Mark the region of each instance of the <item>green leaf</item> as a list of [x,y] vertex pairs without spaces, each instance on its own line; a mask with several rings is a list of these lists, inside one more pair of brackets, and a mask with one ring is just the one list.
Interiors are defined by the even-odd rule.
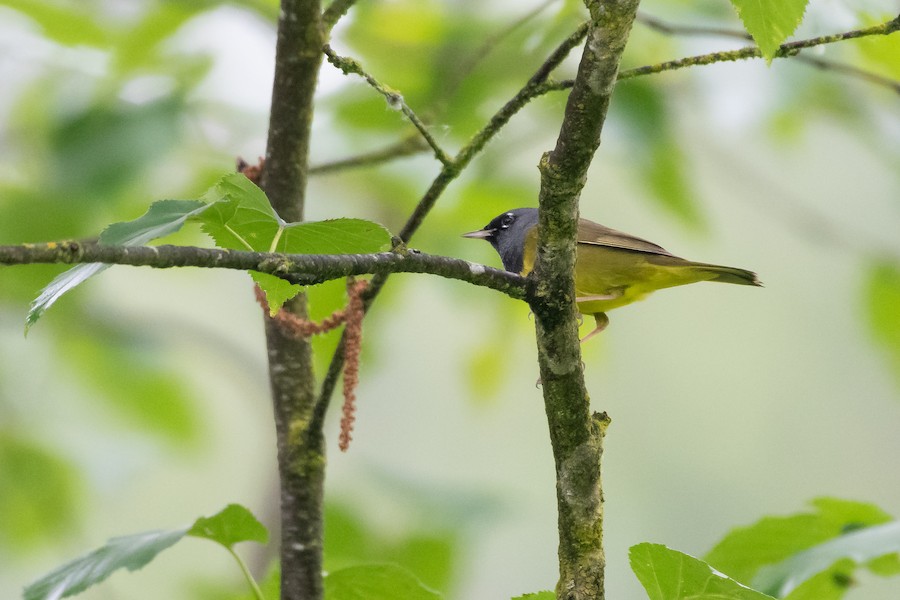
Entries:
[[[328,503],[325,510],[325,545],[324,568],[331,573],[352,566],[376,562],[396,564],[415,573],[417,578],[430,588],[444,590],[452,586],[460,543],[458,527],[446,527],[435,530],[435,521],[440,519],[441,511],[436,508],[429,513],[431,520],[421,528],[413,527],[409,530],[393,531],[387,534],[368,520],[340,505]],[[408,501],[414,494],[403,494]]]
[[[233,581],[219,577],[212,579],[205,578],[191,583],[189,591],[185,593],[185,597],[194,600],[259,600],[257,593],[253,590],[236,590]],[[266,600],[280,600],[280,569],[277,560],[272,562],[258,586],[262,596]]]
[[80,493],[77,474],[73,466],[60,456],[30,440],[22,438],[11,431],[0,430],[0,524],[0,547],[10,550],[8,555],[22,556],[40,540],[58,540],[60,535],[71,527],[76,517],[77,503]]
[[231,504],[214,516],[198,518],[191,527],[174,530],[153,531],[110,539],[104,546],[82,557],[67,563],[25,588],[24,600],[54,600],[77,594],[91,586],[104,580],[116,570],[123,568],[133,571],[143,567],[156,557],[159,553],[173,545],[186,535],[215,541],[233,553],[232,546],[240,541],[254,541],[265,543],[268,538],[268,531],[243,505]]
[[178,231],[189,218],[209,208],[204,203],[198,200],[162,200],[153,203],[145,214],[133,221],[111,224],[99,235],[99,243],[109,245],[142,245],[154,240]]
[[765,566],[779,563],[802,551],[837,537],[849,529],[881,524],[890,521],[891,517],[872,504],[829,498],[821,498],[812,502],[816,511],[781,517],[766,517],[751,526],[734,529],[703,558],[710,564],[740,581],[750,583],[758,571]]
[[[100,235],[99,244],[137,246],[178,231],[188,219],[200,222],[203,230],[213,237],[219,247],[252,251],[312,254],[347,254],[379,252],[390,248],[390,234],[379,224],[359,219],[337,219],[319,222],[288,224],[277,216],[262,191],[241,174],[234,173],[225,176],[205,194],[204,200],[166,200],[155,202],[143,216],[133,221],[111,225]],[[109,265],[93,263],[74,267],[53,280],[33,302],[26,318],[26,332],[59,297],[89,278],[105,270]],[[270,310],[276,313],[282,303],[300,291],[300,287],[270,276],[257,278],[269,298]]]
[[236,173],[224,176],[211,188],[207,191],[203,198],[210,206],[209,210],[197,215],[196,220],[201,224],[201,228],[214,239],[217,246],[224,248],[265,252],[275,250],[273,242],[285,223],[275,213],[263,192],[242,174]]
[[203,197],[212,204],[210,209],[194,217],[201,223],[203,230],[212,236],[218,246],[225,248],[270,252],[309,254],[349,254],[379,252],[390,247],[390,235],[381,225],[361,219],[336,219],[317,222],[287,223],[276,215],[263,192],[242,174],[229,174],[223,178]]
[[538,592],[525,594],[511,599],[513,600],[556,600],[556,596],[555,592],[551,591],[542,591]]
[[204,517],[198,518],[188,531],[186,535],[212,540],[230,549],[238,542],[247,541],[254,541],[265,544],[268,540],[268,531],[247,508],[238,504],[229,504],[225,509],[210,517]]
[[302,286],[296,284],[292,284],[285,280],[270,274],[257,272],[250,272],[251,277],[256,284],[264,291],[269,308],[270,316],[274,316],[286,302],[295,296],[302,290]]
[[56,330],[60,338],[54,349],[86,387],[92,401],[141,431],[155,435],[173,445],[181,445],[196,442],[204,424],[199,417],[194,396],[184,380],[185,374],[174,367],[174,360],[165,352],[160,340],[146,334],[134,331],[116,320],[89,314],[81,316],[76,322],[64,320]]
[[849,558],[859,565],[882,556],[900,552],[900,521],[893,521],[885,524],[872,526],[852,531],[792,556],[776,565],[761,569],[754,579],[754,586],[780,598],[786,595],[816,574],[828,569],[839,560]]
[[44,0],[1,0],[0,4],[14,9],[26,15],[41,27],[44,36],[61,44],[75,46],[79,45],[106,46],[111,38],[94,18],[90,18],[91,11],[87,11],[74,3],[70,7],[60,6],[60,2],[48,2]]
[[[286,223],[274,212],[262,190],[240,174],[231,174],[222,178],[204,197],[210,203],[210,209],[196,215],[194,219],[200,222],[203,230],[213,238],[217,246],[230,249],[303,254],[358,254],[384,251],[390,247],[390,234],[381,226],[373,222],[357,219],[337,219],[318,222]],[[271,313],[275,314],[287,300],[299,293],[301,287],[267,274],[253,274],[255,280],[265,292]]]
[[150,170],[177,145],[184,133],[183,120],[188,109],[184,93],[177,90],[156,100],[138,104],[111,100],[90,105],[85,109],[63,117],[59,125],[50,131],[50,164],[45,165],[47,185],[81,206],[82,210],[90,210],[99,197],[128,195],[136,179],[153,179]]
[[118,73],[136,72],[142,67],[146,68],[151,66],[153,60],[166,60],[158,57],[163,42],[175,34],[186,21],[207,7],[201,2],[177,3],[168,2],[147,6],[141,19],[130,28],[116,27],[117,39],[114,46],[113,67]]
[[[110,225],[99,237],[99,244],[137,246],[177,231],[189,217],[208,208],[206,204],[196,200],[163,200],[154,203],[144,215],[132,221]],[[91,263],[78,265],[55,278],[32,303],[26,318],[26,331],[64,294],[93,276],[107,269],[110,265],[99,263]]]
[[731,0],[746,29],[757,43],[764,58],[770,63],[779,47],[788,37],[792,35],[802,20],[808,0]]
[[866,566],[870,572],[877,575],[886,577],[900,575],[900,554],[891,554],[875,558],[868,562]]
[[681,148],[679,138],[676,134],[669,111],[664,89],[638,80],[629,80],[615,90],[621,102],[617,105],[623,122],[628,128],[629,159],[637,166],[641,183],[647,187],[651,199],[687,226],[697,229],[703,229],[705,225],[703,215],[691,183],[685,174],[687,159]]
[[717,571],[701,560],[659,544],[644,543],[631,547],[629,555],[631,567],[652,600],[700,600],[704,599],[729,600],[772,600],[770,596],[751,589]]
[[385,564],[363,565],[345,568],[328,574],[324,580],[325,600],[435,600],[441,598],[440,594],[426,587],[409,571],[396,565]]
[[[878,72],[888,78],[900,79],[900,63],[897,59],[900,54],[900,35],[875,35],[856,40],[854,44],[865,61],[864,67]],[[871,26],[889,21],[897,15],[884,14],[878,17],[862,14],[860,18],[862,26]]]
[[162,531],[153,531],[110,539],[104,546],[80,558],[74,560],[62,566],[26,587],[24,593],[24,600],[53,600],[77,594],[91,586],[104,580],[116,570],[123,568],[133,571],[141,568],[151,561],[157,554],[175,544],[189,531],[185,529]]
[[695,197],[695,193],[685,173],[687,158],[673,135],[656,136],[650,149],[649,163],[646,165],[644,182],[652,194],[652,198],[677,217],[685,224],[699,229],[705,226],[704,217]]
[[841,559],[829,567],[806,580],[785,597],[785,600],[840,600],[844,595],[852,582],[852,573],[856,566],[852,559]]
[[900,304],[900,264],[888,262],[879,262],[870,267],[864,292],[866,315],[871,334],[875,341],[887,355],[892,369],[900,383],[900,313],[897,309]]

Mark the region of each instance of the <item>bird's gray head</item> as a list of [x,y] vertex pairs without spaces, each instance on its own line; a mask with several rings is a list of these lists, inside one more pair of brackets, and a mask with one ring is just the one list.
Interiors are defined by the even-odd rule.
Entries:
[[500,256],[505,270],[519,274],[523,269],[523,258],[525,237],[527,233],[538,221],[538,210],[534,208],[519,208],[504,213],[491,220],[483,229],[464,234],[464,237],[484,239],[490,242]]

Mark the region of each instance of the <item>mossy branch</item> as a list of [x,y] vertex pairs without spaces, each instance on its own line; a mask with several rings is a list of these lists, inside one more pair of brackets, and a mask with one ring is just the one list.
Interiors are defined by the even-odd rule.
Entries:
[[[325,463],[325,447],[322,429],[309,426],[316,399],[312,349],[309,339],[289,336],[272,318],[264,317],[270,385],[275,425],[280,490],[281,560],[281,599],[286,600],[320,600],[323,594],[323,510]],[[281,0],[275,50],[275,67],[265,160],[260,185],[278,216],[289,222],[304,221],[306,188],[309,176],[308,162],[315,92],[326,36],[320,0]],[[284,310],[303,320],[307,317],[306,296],[302,293],[285,304]]]
[[[745,41],[752,41],[752,37],[744,30],[699,26],[676,25],[646,14],[639,14],[638,21],[650,28],[665,35],[696,36],[712,36],[736,38]],[[795,59],[799,61],[825,71],[829,71],[855,78],[872,84],[882,86],[900,94],[900,82],[860,68],[833,60],[810,56],[803,54],[796,54]],[[882,34],[889,34],[893,32],[891,22],[877,26],[874,32],[869,30],[870,35]]]
[[349,276],[396,273],[419,273],[436,275],[499,291],[517,299],[525,299],[525,279],[518,275],[502,270],[454,258],[427,254],[412,250],[366,254],[318,255],[254,252],[172,245],[148,246],[116,246],[73,241],[11,246],[0,246],[0,265],[99,263],[160,268],[189,267],[246,270],[272,274],[296,284],[312,285]]
[[556,597],[561,600],[604,599],[605,559],[602,544],[603,520],[603,496],[600,470],[603,436],[608,423],[606,415],[592,415],[583,376],[575,303],[574,273],[579,196],[585,183],[589,166],[600,143],[600,136],[616,81],[619,65],[638,7],[638,0],[595,0],[587,3],[591,19],[581,60],[568,99],[556,146],[540,162],[541,179],[539,228],[540,232],[535,270],[529,282],[533,289],[530,305],[535,316],[539,364],[548,424],[556,469],[559,543],[558,551],[560,576],[556,588]]

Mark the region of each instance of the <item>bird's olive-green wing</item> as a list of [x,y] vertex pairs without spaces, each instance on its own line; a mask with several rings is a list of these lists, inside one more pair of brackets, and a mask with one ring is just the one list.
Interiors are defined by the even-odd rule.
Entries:
[[660,255],[675,258],[672,254],[660,246],[646,240],[607,227],[585,219],[580,219],[578,227],[578,242],[584,244],[609,247]]

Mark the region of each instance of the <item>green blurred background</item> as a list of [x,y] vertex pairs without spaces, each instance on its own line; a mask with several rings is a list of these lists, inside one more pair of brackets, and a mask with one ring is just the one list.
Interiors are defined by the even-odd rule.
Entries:
[[[700,556],[730,529],[769,514],[794,513],[822,494],[867,501],[900,516],[896,458],[900,448],[900,115],[897,94],[886,87],[791,60],[724,64],[632,80],[619,86],[581,205],[582,215],[657,242],[684,257],[754,269],[766,288],[702,285],[660,292],[644,303],[613,313],[610,330],[585,347],[586,376],[594,407],[612,416],[604,458],[609,596],[638,599],[644,595],[627,566],[627,547],[651,540]],[[277,486],[261,317],[245,273],[115,268],[66,297],[22,338],[27,304],[61,267],[0,268],[0,598],[14,598],[28,581],[116,535],[183,525],[239,501],[275,527]],[[384,559],[402,564],[450,598],[505,598],[556,584],[555,483],[527,307],[483,289],[427,276],[396,275],[366,321],[356,437],[347,455],[337,452],[336,420],[329,425],[327,568]],[[274,46],[275,1],[0,0],[0,244],[93,237],[108,223],[137,218],[154,199],[198,197],[241,156],[253,162],[264,150]],[[404,96],[449,152],[460,149],[584,17],[577,2],[361,1],[335,29],[333,45]],[[534,101],[505,128],[442,198],[411,246],[499,266],[490,246],[459,238],[508,208],[536,204],[539,156],[554,144],[566,95],[560,92]],[[397,231],[439,167],[422,153],[386,164],[315,176],[309,192],[308,217],[361,216]],[[323,66],[311,158],[316,165],[397,144],[415,133],[370,87]],[[117,574],[83,598],[220,598],[243,592],[240,575],[222,550],[195,540],[185,542],[136,574]],[[661,35],[639,22],[626,54],[624,68],[743,45],[726,37]],[[890,17],[891,1],[812,2],[797,38],[850,29]],[[900,80],[900,38],[833,44],[816,56]],[[740,28],[728,2],[646,1],[642,10],[675,23]],[[342,282],[311,289],[313,312],[325,316],[344,301]],[[847,598],[896,598],[896,583],[864,577]],[[262,573],[273,549],[239,548]],[[209,244],[197,230],[178,233],[174,243]],[[336,338],[316,340],[321,370]],[[577,50],[558,76],[573,74]]]

